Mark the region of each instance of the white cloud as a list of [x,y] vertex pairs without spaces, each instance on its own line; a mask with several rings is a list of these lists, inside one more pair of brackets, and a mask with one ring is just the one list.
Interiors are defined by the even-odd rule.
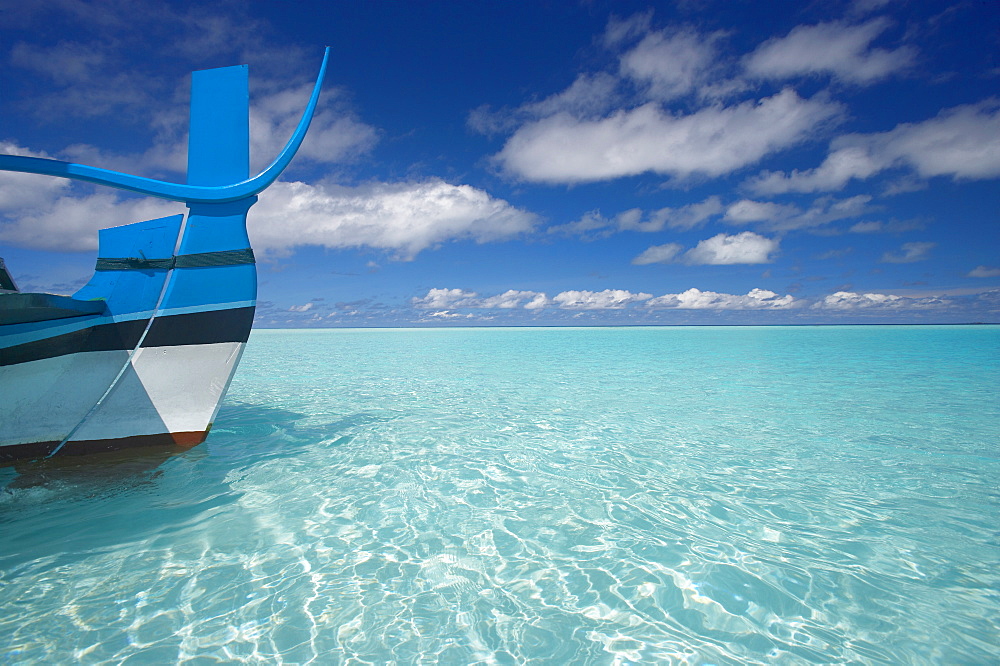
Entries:
[[746,186],[752,191],[758,194],[778,194],[790,192],[805,192],[832,191],[841,189],[853,178],[864,179],[890,166],[890,162],[885,159],[871,155],[866,149],[856,146],[832,151],[820,166],[815,169],[802,171],[794,170],[789,174],[767,171],[747,181]]
[[720,176],[756,162],[766,155],[798,143],[809,136],[816,128],[840,115],[840,105],[821,99],[802,99],[793,90],[787,89],[771,97],[727,107],[715,105],[684,116],[667,113],[656,104],[646,104],[634,109],[618,111],[601,120],[581,120],[567,113],[560,113],[522,126],[494,158],[509,174],[531,181],[554,183],[572,183],[603,180],[651,172],[683,178],[694,175]]
[[831,143],[831,152],[818,168],[801,171],[794,169],[790,174],[766,171],[744,184],[758,194],[841,190],[851,179],[864,179],[890,168],[911,168],[921,177],[950,176],[957,180],[994,178],[1000,175],[1000,100],[989,100],[977,104],[960,106],[942,111],[937,117],[918,123],[901,124],[889,132],[873,134],[855,134],[839,137]]
[[785,219],[801,212],[798,207],[770,202],[761,202],[744,199],[728,205],[724,218],[726,222],[733,224],[742,224]]
[[[71,180],[38,175],[9,172],[0,172],[0,215],[6,216],[18,211],[27,211],[48,205],[56,198],[65,194],[71,186]],[[0,154],[45,158],[50,157],[47,153],[33,151],[9,141],[0,141]]]
[[896,295],[876,293],[860,293],[841,291],[827,296],[819,302],[812,304],[814,309],[846,310],[876,308],[897,308],[906,305],[906,299]]
[[[352,188],[333,185],[277,182],[261,195],[260,202],[249,211],[248,226],[255,247],[261,252],[286,252],[301,244],[340,248],[366,246],[394,251],[399,259],[411,259],[423,249],[448,241],[468,239],[480,243],[507,239],[533,229],[538,217],[468,185],[454,185],[435,179],[420,182],[374,183]],[[38,249],[64,251],[92,250],[97,247],[98,229],[184,212],[183,205],[146,197],[135,197],[104,189],[71,183],[64,179],[29,174],[5,173],[0,174],[0,240],[10,244]],[[7,154],[46,157],[10,142],[2,142],[0,151]]]
[[650,32],[635,46],[620,58],[620,70],[623,75],[645,85],[649,96],[654,99],[668,101],[689,94],[704,82],[715,61],[715,43],[718,35],[706,36],[690,30],[682,30],[669,34],[664,31]]
[[761,45],[745,59],[745,68],[750,75],[762,78],[787,78],[805,75],[830,74],[846,82],[857,84],[869,84],[882,79],[911,65],[915,58],[915,50],[906,46],[893,50],[871,48],[871,42],[891,25],[887,19],[875,19],[859,25],[849,25],[839,22],[796,27],[785,37],[771,39]]
[[411,300],[415,307],[431,309],[452,309],[464,307],[474,307],[477,302],[477,293],[460,289],[432,288],[424,297]]
[[[332,185],[278,182],[271,186],[249,212],[248,229],[255,248],[260,252],[285,253],[300,245],[316,245],[334,248],[366,246],[393,251],[399,259],[409,260],[421,251],[444,242],[466,239],[481,243],[508,239],[532,229],[538,217],[467,185],[453,185],[434,179],[420,182],[378,183],[351,188]],[[82,251],[96,249],[98,229],[184,212],[183,205],[151,198],[136,197],[102,189],[88,195],[89,186],[75,186],[62,179],[26,174],[0,174],[0,241],[28,248],[63,251]]]
[[902,162],[912,167],[923,177],[951,176],[957,179],[980,179],[1000,176],[1000,101],[994,99],[977,104],[955,107],[941,112],[937,117],[920,123],[900,125],[886,134],[846,136],[838,141],[848,144],[855,141],[877,154],[886,155],[895,162]]
[[683,250],[683,246],[676,243],[670,243],[662,245],[651,246],[631,261],[632,265],[647,265],[655,263],[670,263]]
[[627,290],[613,289],[607,289],[599,292],[589,291],[564,291],[553,297],[552,302],[565,309],[589,310],[598,309],[620,309],[630,304],[650,299],[653,295],[646,293],[633,293]]
[[[167,173],[184,174],[187,169],[187,118],[178,108],[161,113],[152,123],[156,130],[152,146],[143,152],[128,154],[110,153],[88,144],[75,144],[66,148],[60,157],[77,162],[129,173],[160,175]],[[341,91],[334,89],[325,91],[305,139],[296,156],[296,161],[305,160],[326,164],[349,162],[368,152],[377,143],[378,133],[374,128],[360,121],[340,102]],[[269,165],[278,155],[300,120],[312,89],[312,84],[305,84],[296,88],[272,88],[271,92],[255,97],[252,101],[249,118],[251,175],[258,173]]]
[[765,231],[776,232],[818,227],[839,220],[854,217],[871,212],[872,208],[868,205],[873,198],[869,195],[858,195],[845,199],[837,199],[830,197],[822,197],[815,200],[809,209],[803,210],[794,205],[755,201],[746,199],[735,202],[729,206],[723,219],[727,224],[740,225],[751,224]]
[[415,182],[373,183],[355,187],[333,185],[277,182],[270,187],[251,211],[248,220],[250,235],[255,247],[265,251],[285,252],[297,246],[310,245],[338,248],[366,246],[394,251],[398,259],[409,260],[421,251],[444,242],[466,239],[481,243],[508,239],[531,230],[537,221],[536,216],[468,185],[453,185],[437,179]]
[[460,318],[471,319],[475,315],[469,314],[454,313],[449,311],[438,311],[427,314],[429,315],[427,316],[442,319],[451,319]]
[[903,244],[899,253],[885,252],[880,260],[885,263],[911,263],[927,259],[930,251],[937,244],[932,242],[909,242]]
[[771,239],[749,231],[745,231],[734,235],[719,234],[711,238],[699,242],[697,246],[685,253],[684,259],[687,263],[696,264],[720,265],[737,264],[755,264],[768,263],[772,260],[770,255],[778,250],[779,243],[778,239]]
[[[524,305],[525,309],[533,310],[545,308],[549,305],[549,301],[545,293],[535,292],[530,301]],[[532,293],[530,292],[521,292],[524,293]]]
[[634,227],[642,217],[642,209],[634,208],[622,212],[610,219],[601,214],[600,210],[594,210],[584,213],[579,220],[560,225],[549,227],[548,233],[572,235],[578,235],[588,239],[606,237],[618,230]]
[[913,296],[904,296],[892,294],[874,293],[862,293],[841,291],[827,296],[821,300],[814,303],[811,307],[817,309],[845,311],[856,310],[887,310],[916,309],[921,310],[945,308],[953,305],[954,301],[944,298],[939,295]]
[[603,37],[603,44],[609,48],[617,47],[624,42],[650,32],[653,9],[643,12],[637,13],[624,19],[614,16],[610,18]]
[[539,102],[527,104],[521,108],[521,112],[529,116],[542,117],[562,112],[584,117],[605,112],[614,99],[615,91],[618,85],[618,80],[610,74],[599,72],[599,73],[579,75],[568,88]]
[[445,311],[470,308],[485,309],[509,309],[522,308],[528,310],[536,310],[551,306],[555,306],[565,309],[589,310],[594,309],[621,309],[628,305],[651,298],[650,294],[608,289],[600,292],[586,291],[563,291],[550,300],[544,292],[510,290],[498,295],[487,297],[481,297],[475,292],[459,289],[431,288],[425,296],[412,299],[413,306],[422,309],[433,309]]
[[918,220],[908,220],[904,221],[896,220],[892,220],[888,222],[878,221],[870,221],[860,222],[853,225],[847,230],[851,233],[866,234],[877,233],[900,233],[923,229],[925,225]]
[[[156,199],[127,195],[105,189],[94,190],[92,186],[74,184],[69,180],[40,175],[3,172],[0,176],[0,241],[17,246],[41,250],[71,252],[92,251],[98,247],[98,230],[184,212],[184,205]],[[7,154],[41,157],[48,156],[28,150],[9,142],[2,142],[0,152]]]
[[491,309],[513,309],[521,307],[530,310],[545,308],[549,303],[545,293],[532,291],[509,290],[496,296],[482,298],[475,292],[459,289],[433,288],[423,297],[413,298],[412,302],[415,307],[423,309],[434,309],[449,310],[468,308]]
[[886,5],[891,3],[894,0],[855,0],[851,4],[850,11],[852,14],[861,15],[867,14],[881,9]]
[[617,231],[631,231],[648,233],[661,231],[665,228],[687,230],[700,226],[711,217],[721,214],[724,209],[719,197],[714,195],[701,202],[674,208],[666,207],[646,213],[641,209],[635,208],[624,211],[611,218],[604,217],[599,210],[588,211],[578,220],[549,228],[547,232],[581,236],[587,238],[597,238],[606,237]]
[[502,294],[484,299],[482,299],[476,307],[487,308],[514,309],[522,306],[526,309],[539,309],[545,306],[548,302],[545,294],[540,292],[512,290],[508,290]]
[[701,202],[674,208],[665,207],[650,213],[646,221],[637,221],[634,225],[620,227],[624,230],[632,230],[646,232],[657,232],[666,227],[679,230],[689,230],[702,225],[710,218],[722,213],[723,209],[720,197],[713,195]]
[[310,302],[303,305],[294,305],[289,307],[289,311],[294,312],[306,312],[310,310],[314,307],[314,303]]
[[869,233],[878,233],[883,231],[884,226],[882,222],[878,221],[870,221],[866,222],[859,222],[850,227],[849,231],[852,233],[868,234]]
[[645,305],[650,308],[695,309],[730,310],[765,309],[788,309],[801,306],[801,302],[790,295],[780,296],[775,292],[757,288],[753,289],[745,295],[736,295],[706,291],[692,288],[682,293],[676,294],[668,294],[649,300]]
[[529,102],[515,109],[505,108],[494,110],[486,103],[468,113],[467,126],[474,131],[488,136],[512,130],[524,122],[559,113],[568,113],[576,117],[593,117],[606,113],[617,99],[618,80],[615,76],[602,72],[591,74],[580,74],[567,89],[536,102]]
[[[377,141],[377,131],[372,127],[359,121],[338,102],[343,93],[337,89],[324,89],[320,104],[297,156],[321,163],[332,163],[350,161],[370,150]],[[270,164],[284,146],[299,122],[314,84],[307,83],[298,87],[278,90],[255,99],[250,111],[250,133],[253,173],[257,173]]]
[[423,297],[412,299],[413,307],[434,311],[427,316],[443,318],[473,317],[456,311],[471,309],[538,310],[548,308],[581,312],[600,310],[700,310],[717,311],[752,310],[761,311],[803,309],[841,311],[930,310],[953,307],[955,303],[949,296],[974,294],[986,299],[996,298],[997,290],[983,293],[981,289],[957,289],[904,295],[869,292],[838,291],[815,301],[796,298],[789,294],[782,295],[767,289],[755,288],[744,294],[732,294],[691,288],[683,292],[654,297],[648,293],[617,289],[608,289],[603,291],[571,290],[563,291],[550,299],[542,292],[511,290],[495,296],[481,297],[474,292],[460,289],[442,289],[434,288]]
[[1000,267],[990,267],[982,265],[978,266],[967,274],[968,277],[990,278],[991,277],[1000,277]]

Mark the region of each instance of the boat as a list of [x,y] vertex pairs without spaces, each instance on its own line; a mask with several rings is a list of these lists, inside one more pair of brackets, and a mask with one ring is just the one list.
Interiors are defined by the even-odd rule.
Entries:
[[0,170],[74,179],[187,204],[187,213],[100,230],[98,256],[91,280],[72,296],[22,292],[0,259],[0,464],[59,456],[87,455],[127,448],[157,446],[192,447],[206,440],[248,340],[256,306],[256,267],[246,228],[247,211],[287,167],[304,139],[317,105],[330,51],[327,47],[313,91],[296,130],[272,164],[251,179],[249,172],[249,112],[248,67],[244,65],[199,71],[192,73],[187,182],[167,182],[51,159],[0,154]]

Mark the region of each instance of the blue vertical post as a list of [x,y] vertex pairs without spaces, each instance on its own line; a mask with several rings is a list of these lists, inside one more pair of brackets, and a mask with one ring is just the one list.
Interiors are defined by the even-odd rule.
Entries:
[[[218,186],[242,182],[249,178],[249,111],[248,66],[242,65],[194,72],[192,76],[187,184],[202,186]],[[200,306],[231,303],[245,306],[254,304],[256,297],[256,273],[254,264],[177,268],[164,304],[165,308],[196,308]],[[226,203],[192,203],[177,256],[250,249],[250,245],[246,230],[246,213],[258,197],[250,197]]]
[[193,185],[216,186],[241,182],[249,178],[249,97],[247,65],[192,72],[187,184]]

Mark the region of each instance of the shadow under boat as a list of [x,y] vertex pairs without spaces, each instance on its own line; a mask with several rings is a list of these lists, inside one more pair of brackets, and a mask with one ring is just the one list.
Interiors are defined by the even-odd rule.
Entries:
[[[217,469],[221,481],[233,465],[249,466],[271,459],[298,455],[307,447],[325,441],[332,447],[349,443],[357,429],[386,419],[369,413],[352,414],[328,423],[307,425],[300,424],[309,415],[277,407],[233,402],[222,405],[206,441],[194,447],[172,445],[150,446],[73,456],[59,456],[6,463],[17,475],[1,487],[9,491],[43,486],[54,483],[79,489],[85,495],[98,495],[124,491],[151,483],[160,475],[162,466],[178,456],[197,464],[213,458],[226,463]],[[202,472],[211,475],[215,465],[206,465]]]
[[193,448],[165,446],[35,460],[0,469],[0,533],[5,534],[0,552],[0,577],[24,567],[49,569],[84,559],[96,552],[112,550],[130,543],[145,542],[150,549],[166,547],[181,533],[201,529],[203,522],[216,520],[219,511],[238,502],[245,493],[238,481],[246,476],[241,472],[277,458],[294,458],[318,447],[329,448],[346,444],[360,431],[386,417],[368,413],[353,414],[324,424],[302,423],[311,416],[276,407],[243,403],[225,403],[206,442]]

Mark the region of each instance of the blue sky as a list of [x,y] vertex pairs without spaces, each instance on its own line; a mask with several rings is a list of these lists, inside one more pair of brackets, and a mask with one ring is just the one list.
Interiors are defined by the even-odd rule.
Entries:
[[[347,326],[902,323],[1000,321],[1000,9],[992,2],[601,2],[287,2],[145,3],[130,1],[0,0],[0,152],[46,156],[179,181],[184,179],[189,71],[250,63],[253,167],[265,166],[292,132],[327,44],[333,49],[320,110],[296,162],[251,211],[249,225],[261,272],[257,327]],[[96,255],[96,229],[183,211],[179,205],[37,176],[0,174],[0,252],[23,289],[70,293],[87,281]]]

